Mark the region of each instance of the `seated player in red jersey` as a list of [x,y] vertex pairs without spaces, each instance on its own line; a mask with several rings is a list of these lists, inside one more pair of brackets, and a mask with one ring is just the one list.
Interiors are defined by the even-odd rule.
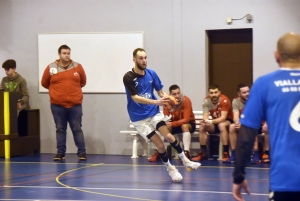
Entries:
[[[199,161],[207,156],[207,150],[206,146],[208,137],[207,132],[210,134],[220,133],[220,137],[223,145],[223,155],[222,162],[227,161],[229,157],[228,132],[228,128],[232,121],[233,116],[232,111],[231,103],[227,96],[223,95],[220,90],[219,85],[214,84],[210,86],[208,90],[209,94],[204,100],[202,105],[203,109],[203,119],[200,123],[199,131],[200,151],[197,156],[192,158],[193,161]],[[210,115],[213,119],[208,119]]]

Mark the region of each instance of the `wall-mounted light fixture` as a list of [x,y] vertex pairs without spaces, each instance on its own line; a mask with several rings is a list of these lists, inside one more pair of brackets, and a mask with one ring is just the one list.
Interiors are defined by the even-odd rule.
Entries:
[[235,19],[230,17],[227,18],[227,24],[231,24],[233,20],[241,20],[245,18],[246,16],[246,22],[251,23],[253,19],[253,16],[250,14],[246,14],[245,16],[239,19]]

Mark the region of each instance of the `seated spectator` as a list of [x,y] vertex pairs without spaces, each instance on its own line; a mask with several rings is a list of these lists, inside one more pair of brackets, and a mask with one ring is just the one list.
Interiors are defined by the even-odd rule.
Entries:
[[[229,138],[231,146],[232,152],[232,153],[229,159],[225,162],[229,163],[234,162],[235,158],[235,150],[236,146],[237,134],[239,130],[241,125],[240,122],[240,117],[243,111],[244,107],[249,95],[249,90],[250,92],[249,86],[248,86],[244,84],[239,84],[237,87],[237,92],[238,96],[237,97],[233,99],[232,103],[233,113],[233,121],[234,123],[230,125],[229,134]],[[261,162],[260,156],[258,148],[258,139],[256,136],[253,149],[253,153],[251,159],[251,163],[256,164]],[[269,154],[268,139],[265,139],[266,143],[265,142],[266,147],[265,147],[267,155],[266,153],[264,156],[264,162],[268,162],[269,156],[268,157]],[[263,129],[263,132],[267,133],[267,127],[265,122],[263,122],[261,128],[258,132],[258,134],[261,134]],[[269,135],[265,134],[265,135],[265,138]]]
[[19,74],[16,71],[16,61],[12,59],[8,59],[10,60],[6,60],[2,65],[2,69],[3,67],[7,76],[3,77],[1,82],[0,89],[5,91],[12,92],[22,92],[22,98],[18,100],[16,107],[17,107],[18,113],[18,115],[20,111],[24,109],[29,109],[29,97],[27,87],[27,83],[25,79]]
[[[214,84],[210,86],[208,90],[209,94],[204,100],[202,105],[203,109],[203,119],[200,123],[199,132],[200,152],[197,156],[192,158],[193,161],[199,161],[203,159],[207,156],[207,147],[206,149],[207,141],[207,132],[210,134],[220,133],[221,141],[223,145],[223,156],[222,160],[223,162],[228,160],[229,156],[228,133],[227,129],[232,122],[232,110],[231,103],[227,96],[222,94],[218,85]],[[212,120],[208,118],[211,116]]]

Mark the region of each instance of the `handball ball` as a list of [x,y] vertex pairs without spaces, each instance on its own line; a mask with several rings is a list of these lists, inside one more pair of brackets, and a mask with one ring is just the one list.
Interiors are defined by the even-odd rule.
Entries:
[[168,96],[169,100],[170,101],[164,104],[164,105],[168,110],[172,110],[174,106],[178,104],[178,101],[172,96]]
[[168,97],[170,100],[169,104],[173,106],[177,105],[178,103],[178,101],[172,96],[168,96]]

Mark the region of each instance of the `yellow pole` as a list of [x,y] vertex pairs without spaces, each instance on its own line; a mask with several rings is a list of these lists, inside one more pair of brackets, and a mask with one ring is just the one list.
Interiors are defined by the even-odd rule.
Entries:
[[[10,119],[9,102],[9,92],[4,92],[4,133],[5,135],[9,135],[10,133]],[[10,158],[10,140],[4,140],[5,154],[5,158]]]

